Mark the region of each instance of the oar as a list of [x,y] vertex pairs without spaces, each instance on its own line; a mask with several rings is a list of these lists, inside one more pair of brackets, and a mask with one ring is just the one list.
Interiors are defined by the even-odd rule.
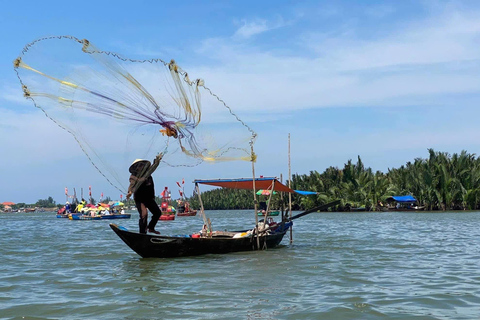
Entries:
[[319,206],[303,212],[294,216],[289,219],[290,221],[301,217],[311,213],[327,209],[340,203],[340,200],[335,200],[335,201]]

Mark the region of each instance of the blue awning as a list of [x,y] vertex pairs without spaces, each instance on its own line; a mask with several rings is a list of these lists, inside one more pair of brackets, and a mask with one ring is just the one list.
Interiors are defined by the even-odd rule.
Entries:
[[297,193],[303,195],[313,195],[318,193],[316,192],[310,191],[294,190],[296,194]]
[[387,201],[392,201],[392,200],[397,202],[404,203],[410,203],[418,201],[414,198],[414,197],[410,195],[405,195],[407,196],[394,196],[387,198]]

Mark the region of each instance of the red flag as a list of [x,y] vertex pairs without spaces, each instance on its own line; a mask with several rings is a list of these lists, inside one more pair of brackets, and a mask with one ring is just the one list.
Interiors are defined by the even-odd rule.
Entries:
[[91,196],[91,186],[89,186],[89,196]]
[[182,180],[182,184],[186,183],[185,182],[183,177]]
[[181,186],[179,182],[176,182],[179,187],[181,188]]
[[121,201],[123,197],[123,194],[121,194],[120,197]]
[[181,190],[179,190],[180,196],[183,197],[183,194]]
[[166,190],[162,191],[160,195],[161,195],[162,198],[165,197],[165,191]]
[[104,195],[102,191],[101,196],[102,200],[103,199],[103,195]]
[[66,186],[65,189],[65,195],[68,195],[68,190]]

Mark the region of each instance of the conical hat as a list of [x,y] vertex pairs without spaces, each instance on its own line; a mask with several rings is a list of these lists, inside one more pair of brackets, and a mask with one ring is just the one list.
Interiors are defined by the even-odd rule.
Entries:
[[150,161],[143,159],[136,159],[136,161],[135,159],[129,168],[129,172],[132,173],[133,173],[133,169],[135,164],[142,162],[148,163],[149,167],[151,165]]

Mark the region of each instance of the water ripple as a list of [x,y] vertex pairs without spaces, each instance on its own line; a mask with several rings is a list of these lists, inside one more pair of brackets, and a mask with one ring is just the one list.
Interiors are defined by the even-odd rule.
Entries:
[[[260,252],[249,252],[170,259],[142,259],[121,242],[104,221],[71,221],[43,213],[0,214],[0,251],[2,259],[0,277],[0,319],[274,319],[476,319],[480,313],[480,242],[480,212],[455,212],[451,213],[324,213],[309,215],[295,221],[292,245],[287,236],[279,248]],[[241,229],[250,225],[254,217],[250,211],[214,212],[208,213],[217,229]],[[203,222],[197,217],[185,217],[176,221],[160,222],[158,228],[165,234],[190,234],[199,230]],[[138,220],[134,218],[120,223],[128,228],[136,230]]]

